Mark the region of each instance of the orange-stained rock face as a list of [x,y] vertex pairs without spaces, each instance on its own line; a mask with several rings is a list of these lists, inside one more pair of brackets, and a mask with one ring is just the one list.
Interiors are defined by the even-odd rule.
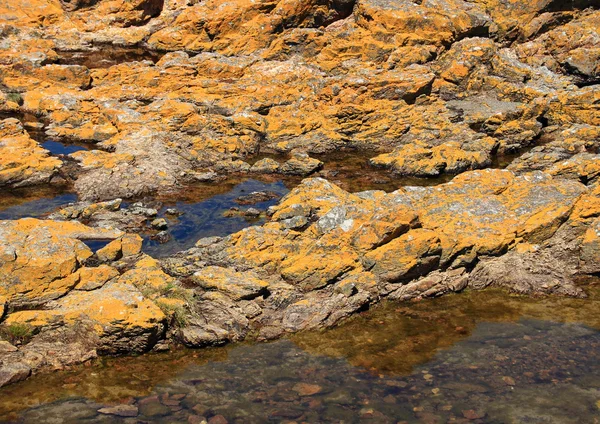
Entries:
[[[265,340],[290,332],[330,325],[384,297],[406,300],[495,285],[520,293],[585,295],[572,281],[576,273],[597,273],[597,221],[600,216],[598,151],[600,142],[599,17],[596,1],[516,0],[26,0],[0,0],[0,186],[9,188],[59,182],[73,188],[82,203],[66,206],[43,220],[0,221],[0,324],[21,323],[34,329],[34,343],[67,329],[90,336],[86,352],[146,351],[166,334],[196,348],[245,338],[251,335]],[[202,240],[195,247],[160,261],[143,253],[142,236],[109,229],[119,222],[121,199],[164,197],[199,181],[217,183],[231,173],[234,177],[287,176],[336,178],[332,157],[350,150],[359,151],[361,173],[376,171],[395,192],[373,191],[345,190],[322,178],[306,179],[266,213],[267,223],[222,238]],[[43,138],[86,147],[69,155],[51,155],[35,141]],[[84,243],[85,238],[111,241],[94,253]],[[143,227],[146,216],[131,221],[124,230]]]
[[26,325],[38,331],[46,327],[61,326],[73,326],[82,321],[90,324],[100,339],[99,349],[107,353],[144,351],[161,337],[165,328],[164,323],[166,318],[160,309],[152,302],[144,298],[142,294],[133,286],[117,282],[108,284],[101,288],[93,291],[74,291],[49,305],[49,309],[39,311],[35,310],[16,312],[8,316],[4,324],[8,326],[15,324]]
[[44,149],[35,141],[31,139],[17,119],[6,119],[0,122],[0,171],[0,186],[11,186],[16,187],[50,182],[51,177],[55,175],[62,164],[59,159],[50,157],[49,152]]
[[123,233],[117,230],[91,228],[77,222],[42,221],[34,219],[25,219],[17,221],[0,221],[1,252],[0,261],[0,292],[11,305],[18,306],[40,305],[64,295],[80,284],[81,276],[77,271],[85,260],[91,257],[93,253],[81,240],[92,239],[109,239],[118,237]]

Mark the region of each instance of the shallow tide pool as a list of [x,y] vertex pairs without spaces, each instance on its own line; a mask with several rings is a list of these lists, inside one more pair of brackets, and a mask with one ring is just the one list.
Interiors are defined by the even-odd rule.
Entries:
[[[247,343],[197,351],[187,350],[125,358],[102,358],[91,366],[34,377],[20,384],[0,389],[0,415],[7,421],[45,423],[62,422],[185,423],[200,422],[200,417],[232,423],[296,422],[357,423],[443,423],[450,422],[505,423],[596,423],[600,417],[600,330],[599,290],[597,284],[588,287],[593,296],[587,300],[553,298],[533,300],[496,291],[470,292],[417,303],[385,303],[359,315],[332,330],[304,333],[283,340],[261,344]],[[107,414],[116,405],[130,417]]]

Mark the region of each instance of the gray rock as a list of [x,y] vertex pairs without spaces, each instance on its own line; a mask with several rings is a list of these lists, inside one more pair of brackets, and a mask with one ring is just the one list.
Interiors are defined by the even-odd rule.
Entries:
[[134,405],[117,405],[117,406],[102,408],[98,410],[98,413],[108,415],[113,415],[121,417],[134,417],[138,416],[139,412],[138,407]]
[[29,377],[32,371],[30,367],[23,363],[19,362],[12,363],[0,363],[0,387],[1,387],[24,380]]

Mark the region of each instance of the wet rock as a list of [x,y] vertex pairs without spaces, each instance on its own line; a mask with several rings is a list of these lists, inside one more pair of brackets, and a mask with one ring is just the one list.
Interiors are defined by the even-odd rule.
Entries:
[[138,416],[138,407],[134,405],[116,405],[118,406],[102,408],[98,410],[98,413],[106,415],[112,415],[120,417],[134,417]]
[[6,363],[2,360],[0,363],[0,387],[15,383],[27,379],[31,373],[31,368],[26,365],[22,363]]
[[160,232],[153,236],[151,236],[151,239],[156,241],[161,244],[165,244],[171,240],[171,234],[166,231],[160,231]]
[[241,196],[235,200],[237,204],[244,205],[249,205],[267,201],[277,199],[281,197],[276,193],[268,191],[263,191],[261,192],[253,192],[247,195]]
[[212,417],[208,420],[208,423],[210,424],[228,424],[228,421],[224,416],[220,415],[216,415]]
[[139,407],[139,414],[148,417],[162,417],[167,416],[172,412],[168,407],[164,405],[157,399],[150,399],[142,403],[140,400],[138,407]]
[[303,383],[298,383],[291,389],[296,392],[301,396],[311,396],[321,392],[322,388],[321,386],[315,384]]
[[151,223],[152,227],[153,227],[160,230],[164,230],[168,228],[168,224],[166,220],[162,218],[160,218],[153,220]]
[[245,211],[244,210],[244,215],[249,217],[253,217],[255,218],[260,216],[261,215],[261,211],[255,208],[250,208]]
[[110,201],[105,202],[93,203],[85,202],[66,207],[55,213],[49,216],[50,219],[88,219],[99,212],[106,211],[118,211],[120,208],[122,203],[122,199],[115,199]]
[[180,216],[184,214],[183,212],[178,210],[178,209],[173,208],[169,208],[164,212],[168,215],[175,216]]
[[280,171],[284,174],[291,175],[295,175],[306,176],[311,174],[315,172],[320,169],[324,165],[321,161],[309,157],[307,153],[303,152],[292,152],[292,158],[287,161],[280,167]]

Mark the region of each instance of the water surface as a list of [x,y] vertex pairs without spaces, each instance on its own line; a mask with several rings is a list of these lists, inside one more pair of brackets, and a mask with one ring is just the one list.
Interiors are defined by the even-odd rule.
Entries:
[[[298,422],[351,423],[435,423],[458,422],[493,423],[595,423],[600,413],[600,368],[598,364],[600,343],[600,293],[597,285],[590,285],[592,297],[586,300],[551,298],[538,300],[508,295],[500,291],[470,292],[417,303],[386,303],[354,317],[333,330],[303,333],[284,340],[261,344],[248,343],[197,351],[187,350],[125,358],[103,358],[90,367],[78,367],[71,371],[33,377],[24,383],[0,389],[0,415],[15,422],[163,422],[184,423],[220,415],[231,423]],[[127,403],[137,407],[138,417],[129,419],[97,414],[99,408]]]

